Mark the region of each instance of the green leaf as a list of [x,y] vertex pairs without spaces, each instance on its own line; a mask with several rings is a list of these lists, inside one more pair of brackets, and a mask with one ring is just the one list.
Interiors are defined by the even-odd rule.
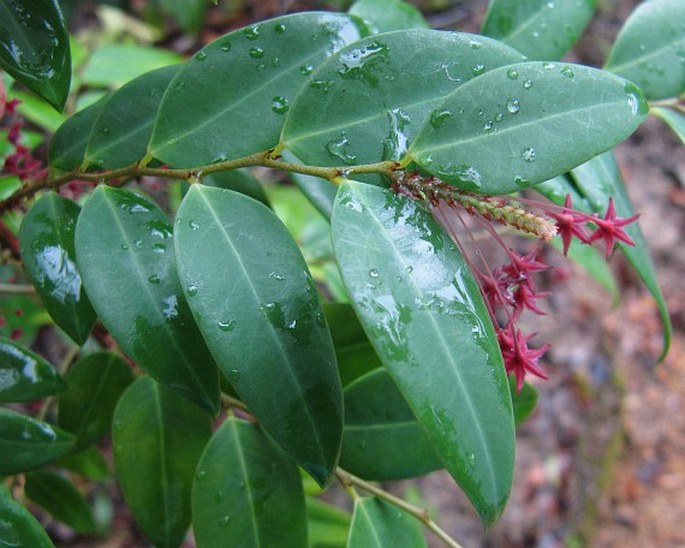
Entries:
[[373,27],[376,32],[384,32],[416,28],[428,28],[430,26],[421,13],[416,7],[402,0],[357,0],[350,8],[348,12],[363,19],[368,26]]
[[128,365],[115,354],[108,352],[100,352],[88,355],[72,367],[66,377],[69,383],[69,389],[59,397],[59,413],[58,424],[64,429],[77,435],[76,451],[81,450],[99,441],[109,432],[115,407],[120,396],[134,379]]
[[81,212],[76,230],[77,259],[85,288],[98,315],[124,351],[156,379],[189,398],[212,414],[217,414],[219,403],[219,384],[217,368],[195,324],[180,286],[174,263],[172,228],[163,212],[147,198],[122,189],[100,186],[94,191]]
[[403,510],[377,497],[360,497],[355,500],[354,512],[347,547],[352,548],[361,547],[370,548],[403,547],[410,548],[428,546],[422,534],[418,520]]
[[463,257],[434,220],[415,203],[384,189],[347,180],[339,190],[332,218],[332,240],[342,275],[356,311],[372,343],[447,469],[469,497],[486,525],[492,524],[503,510],[511,487],[514,455],[514,424],[508,385],[496,336],[478,287]]
[[442,464],[437,456],[423,430],[385,368],[373,370],[344,388],[345,418],[342,449],[340,461],[343,468],[365,479],[382,481],[415,477],[442,468]]
[[208,175],[203,178],[203,184],[207,186],[233,190],[241,193],[263,203],[264,205],[269,206],[269,199],[260,182],[246,169],[233,170],[213,173]]
[[8,409],[0,408],[0,456],[0,475],[9,475],[36,469],[56,460],[71,450],[75,441],[74,436],[45,422],[29,417]]
[[161,98],[169,83],[181,66],[173,65],[147,73],[130,82],[106,99],[92,125],[82,127],[83,132],[89,133],[81,169],[113,169],[125,167],[140,160],[145,156],[148,143]]
[[16,108],[17,112],[27,120],[53,134],[57,129],[67,118],[62,114],[56,111],[40,99],[31,94],[14,89],[12,89],[11,98],[15,98],[22,102]]
[[113,423],[113,443],[116,474],[127,504],[141,529],[153,544],[162,547],[178,547],[183,539],[191,519],[191,489],[194,471],[201,454],[211,435],[211,422],[209,416],[184,398],[165,388],[148,377],[141,377],[132,384],[121,398],[115,411]]
[[0,485],[0,545],[10,547],[55,548],[46,532],[36,518],[21,504],[12,498],[10,492],[4,485]]
[[630,80],[642,88],[647,98],[654,100],[677,96],[685,92],[685,19],[685,4],[680,0],[653,0],[639,4],[625,23],[614,43],[604,68]]
[[0,317],[4,318],[5,322],[0,328],[0,336],[11,338],[14,342],[28,346],[34,342],[38,331],[41,326],[51,323],[50,318],[41,303],[39,298],[35,295],[6,294],[0,296]]
[[[610,152],[597,157],[573,170],[571,174],[577,187],[591,205],[592,210],[603,215],[607,208],[609,199],[613,197],[618,217],[628,217],[634,214],[634,209],[627,193],[622,176],[613,153]],[[659,361],[664,359],[671,344],[672,328],[669,311],[657,279],[655,269],[649,253],[648,247],[638,223],[632,223],[625,227],[625,231],[635,243],[633,247],[619,242],[618,247],[624,255],[655,300],[661,317],[663,332],[663,348]]]
[[657,107],[652,107],[651,112],[662,120],[671,128],[685,145],[685,115],[675,110],[667,108]]
[[0,402],[22,402],[36,400],[60,392],[66,388],[66,383],[58,373],[55,368],[41,357],[20,345],[7,339],[0,337]]
[[284,117],[298,89],[305,83],[312,68],[346,44],[358,39],[364,29],[356,19],[342,14],[310,12],[284,16],[230,33],[212,42],[195,55],[180,71],[172,82],[163,98],[149,147],[150,154],[162,162],[178,167],[189,167],[238,158],[271,148],[277,144]]
[[215,433],[206,448],[198,464],[192,491],[192,509],[195,537],[199,548],[210,548],[227,545],[246,547],[284,547],[300,548],[306,545],[307,532],[306,525],[305,499],[299,472],[295,464],[268,439],[256,425],[230,416]]
[[71,471],[94,481],[99,481],[108,478],[111,474],[109,466],[102,453],[97,447],[92,446],[87,449],[76,453],[70,453],[59,459],[59,464],[65,468]]
[[306,497],[307,521],[307,525],[309,541],[309,548],[345,548],[347,544],[347,540],[351,521],[351,515],[335,506],[326,503],[312,497]]
[[532,413],[537,405],[538,395],[537,390],[528,383],[524,383],[521,391],[517,391],[516,386],[516,380],[513,376],[509,376],[509,385],[511,393],[514,413],[515,422],[517,426],[521,425]]
[[306,164],[334,166],[355,165],[400,158],[424,122],[429,119],[438,124],[445,115],[439,108],[446,95],[466,81],[487,70],[524,59],[520,53],[492,40],[472,35],[417,29],[369,37],[342,50],[318,68],[296,98],[286,120],[280,143]]
[[81,84],[93,87],[106,87],[114,89],[122,86],[135,78],[155,69],[177,64],[183,61],[182,56],[170,50],[130,44],[113,44],[99,47],[94,51],[81,75]]
[[91,510],[83,496],[69,480],[58,474],[47,471],[36,471],[26,475],[25,493],[32,501],[41,506],[51,514],[53,518],[64,523],[79,533],[86,534],[95,532],[96,526]]
[[262,204],[233,191],[193,185],[178,211],[175,238],[177,267],[188,301],[205,340],[220,367],[242,399],[277,443],[282,447],[321,484],[325,483],[336,466],[342,431],[342,396],[332,343],[309,271],[296,245],[274,213]]
[[20,250],[26,272],[55,323],[65,331],[78,345],[85,343],[96,320],[96,316],[82,286],[82,280],[75,261],[74,233],[80,209],[76,203],[53,193],[45,195],[32,207],[24,218],[19,231]]
[[[329,221],[338,187],[334,184],[325,179],[317,177],[290,172],[289,176],[293,182],[307,198],[316,209]],[[284,150],[282,154],[283,160],[294,163],[301,164],[298,158],[288,150]]]
[[532,60],[559,60],[566,54],[580,36],[593,15],[595,8],[595,0],[564,1],[534,0],[494,0],[490,2],[482,29],[483,34],[498,39],[521,52]]
[[200,28],[203,22],[208,3],[208,0],[157,0],[158,3],[178,21],[183,29],[187,33],[196,33]]
[[630,83],[601,70],[577,65],[533,62],[495,69],[463,85],[448,96],[440,108],[451,114],[438,126],[426,123],[402,163],[414,160],[424,169],[461,189],[487,194],[507,194],[559,175],[609,149],[630,135],[646,117],[648,108],[640,90]]
[[68,35],[57,0],[40,0],[22,1],[0,0],[0,19],[3,23],[0,27],[0,67],[30,89],[42,97],[56,109],[61,111],[68,96],[71,77],[71,62]]

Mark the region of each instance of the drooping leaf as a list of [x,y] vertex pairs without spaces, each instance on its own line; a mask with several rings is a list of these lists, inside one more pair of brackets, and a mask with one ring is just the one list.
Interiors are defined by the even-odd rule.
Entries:
[[36,400],[61,391],[65,389],[67,385],[63,378],[59,375],[54,367],[37,354],[10,340],[0,337],[0,402],[22,402]]
[[34,470],[58,459],[72,448],[75,442],[75,437],[48,423],[30,417],[5,408],[0,408],[0,475],[7,475]]
[[354,512],[347,544],[348,548],[354,548],[363,546],[367,548],[382,548],[400,546],[408,548],[428,546],[422,534],[419,521],[403,510],[377,497],[361,497],[355,500]]
[[630,135],[646,117],[648,108],[641,91],[631,83],[600,70],[577,65],[535,62],[528,62],[495,69],[461,86],[446,98],[440,109],[449,113],[440,125],[426,123],[405,157],[404,165],[413,159],[424,169],[461,189],[487,194],[507,194],[557,176],[609,149]]
[[98,315],[124,351],[156,379],[183,394],[214,415],[219,409],[219,381],[216,366],[194,322],[180,286],[174,263],[172,227],[161,209],[145,197],[125,190],[101,186],[93,192],[82,211],[76,229],[76,251],[85,289]]
[[55,548],[45,530],[35,517],[21,504],[13,499],[9,491],[4,485],[0,485],[0,545],[10,547],[19,547],[23,546],[39,548]]
[[473,35],[415,29],[369,37],[342,50],[318,68],[296,98],[286,120],[280,143],[305,163],[312,165],[342,166],[377,162],[401,157],[425,121],[439,124],[447,114],[438,108],[446,95],[465,82],[490,69],[523,60],[523,55],[500,43]]
[[651,112],[661,119],[671,128],[685,145],[685,115],[675,110],[661,107],[652,107]]
[[189,167],[238,158],[271,148],[277,144],[284,117],[297,91],[305,82],[312,68],[343,46],[358,39],[365,30],[358,19],[342,14],[307,12],[280,17],[230,33],[212,42],[195,55],[179,72],[164,95],[149,146],[149,153],[162,162],[178,167]]
[[483,34],[498,39],[521,52],[532,60],[559,60],[566,54],[580,36],[593,15],[595,7],[595,0],[525,0],[492,0],[489,5],[482,29]]
[[632,81],[642,88],[648,98],[654,100],[677,96],[685,92],[685,19],[685,4],[680,0],[652,0],[639,4],[625,23],[614,43],[604,68]]
[[269,206],[269,199],[261,184],[248,170],[240,169],[236,170],[212,173],[204,177],[202,181],[204,185],[213,187],[222,188],[239,192],[261,202],[265,205]]
[[78,439],[74,450],[81,450],[99,441],[109,432],[115,407],[120,396],[134,379],[128,365],[118,355],[108,352],[98,352],[87,356],[72,367],[66,377],[69,383],[69,389],[59,397],[59,425],[64,429],[75,434]]
[[179,546],[184,537],[191,518],[191,489],[194,471],[201,454],[211,435],[211,421],[208,415],[186,399],[157,383],[149,377],[141,377],[130,386],[121,398],[115,411],[113,423],[113,443],[116,474],[127,504],[141,529],[156,546],[170,548]]
[[510,394],[496,337],[477,285],[463,257],[436,222],[414,202],[377,187],[347,180],[339,190],[332,219],[332,240],[342,275],[356,311],[372,343],[447,469],[469,497],[486,525],[492,524],[502,511],[511,487],[514,452],[514,425]]
[[307,538],[305,500],[299,472],[294,462],[282,452],[253,424],[230,416],[215,433],[199,461],[192,492],[192,509],[195,537],[199,548],[211,548],[224,545],[247,547],[269,547],[273,546],[299,548],[305,546]]
[[55,323],[65,331],[74,341],[81,345],[86,341],[96,320],[96,316],[82,286],[81,276],[75,261],[74,233],[80,209],[77,203],[50,192],[33,205],[23,220],[19,233],[20,250],[26,272]]
[[525,382],[520,392],[516,388],[516,380],[513,376],[509,376],[509,385],[512,397],[515,422],[517,426],[521,425],[534,411],[538,400],[538,393],[534,387]]
[[37,471],[27,474],[26,478],[25,489],[26,494],[32,501],[41,506],[51,514],[53,518],[66,524],[77,532],[84,534],[92,533],[97,529],[91,509],[83,496],[69,480],[59,474],[48,471]]
[[22,1],[0,0],[0,67],[30,89],[42,97],[56,109],[61,111],[68,96],[71,78],[71,61],[68,35],[58,2],[54,0],[42,0]]
[[310,548],[345,548],[347,544],[347,540],[351,521],[351,515],[337,507],[312,497],[308,496],[306,500],[308,539]]
[[415,477],[443,467],[423,430],[385,368],[376,369],[357,379],[344,389],[345,421],[343,436],[343,444],[340,461],[343,468],[365,479],[382,481]]
[[391,31],[415,28],[429,28],[430,26],[421,13],[416,7],[402,0],[357,0],[350,8],[348,12],[361,18],[377,32],[381,33]]
[[215,359],[239,395],[273,438],[320,483],[325,483],[335,467],[339,451],[342,428],[342,396],[333,347],[309,271],[296,245],[274,213],[262,204],[236,192],[193,185],[178,211],[175,235],[177,268],[190,306],[200,329]]

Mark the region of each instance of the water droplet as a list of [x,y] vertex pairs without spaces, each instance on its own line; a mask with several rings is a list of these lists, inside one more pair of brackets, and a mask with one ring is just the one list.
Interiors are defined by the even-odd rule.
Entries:
[[532,88],[533,84],[532,80],[528,79],[526,79],[523,84],[524,89],[528,90]]
[[341,137],[337,140],[332,140],[327,143],[326,148],[330,155],[341,160],[346,164],[350,165],[356,163],[356,156],[349,153],[348,151],[348,147],[350,143],[346,136],[345,132],[341,132]]
[[229,525],[230,521],[230,516],[226,515],[224,516],[222,516],[219,520],[219,525],[221,528],[225,528]]
[[110,132],[110,128],[106,127],[104,127],[100,130],[103,135],[108,135]]
[[128,250],[129,248],[130,247],[126,244],[121,244],[121,246],[120,246],[122,250]]
[[476,50],[481,48],[482,47],[482,43],[476,40],[471,40],[469,43],[469,47],[472,49]]
[[495,116],[494,121],[499,123],[500,122],[501,122],[504,116],[502,112],[500,112]]
[[226,332],[230,332],[234,330],[236,322],[233,320],[222,320],[218,322],[218,326],[221,331]]
[[565,66],[561,70],[561,74],[569,78],[574,78],[574,76],[575,76],[573,72],[570,68]]
[[141,239],[138,239],[134,240],[134,245],[139,248],[141,248],[143,245],[143,240]]
[[285,281],[286,277],[274,271],[269,274],[269,278],[270,277],[278,281]]
[[201,481],[206,476],[207,472],[204,470],[198,470],[196,474],[196,479],[197,481]]
[[481,118],[484,118],[485,116],[485,111],[482,109],[481,108],[478,112],[478,116]]
[[477,64],[472,68],[472,72],[475,76],[483,74],[485,71],[485,66],[482,64]]
[[313,80],[310,85],[312,88],[319,89],[325,93],[328,92],[333,85],[333,81],[329,80]]
[[259,26],[250,26],[252,27],[247,27],[242,31],[244,36],[248,39],[251,40],[256,40],[259,36]]
[[152,249],[154,253],[164,253],[166,250],[166,245],[161,243],[157,243],[153,244]]
[[536,153],[535,149],[531,147],[528,147],[523,150],[521,155],[524,161],[531,163],[535,161],[536,157]]
[[373,278],[378,278],[380,275],[379,271],[376,269],[371,269],[369,272],[369,276]]
[[286,29],[286,25],[282,23],[279,23],[274,27],[274,31],[279,34],[281,34],[285,33]]
[[189,226],[191,229],[192,230],[197,230],[199,227],[200,226],[198,222],[194,220],[190,220],[192,221],[189,221]]
[[285,114],[289,109],[289,104],[287,99],[281,96],[277,96],[272,98],[271,107],[273,112],[279,114]]
[[431,124],[433,128],[438,129],[446,120],[452,116],[452,112],[448,110],[440,109],[436,109],[431,112],[430,120],[430,124]]
[[161,280],[159,276],[155,274],[148,277],[148,281],[153,284],[157,285],[160,284]]
[[314,68],[312,64],[305,64],[307,65],[302,65],[299,69],[300,74],[304,75],[308,75],[312,73]]
[[556,68],[556,64],[554,63],[546,62],[542,65],[544,69],[549,70]]
[[263,57],[264,56],[264,52],[263,48],[258,47],[254,47],[249,49],[249,55],[253,58],[258,59]]
[[514,98],[509,98],[507,101],[507,109],[511,114],[515,114],[519,112],[520,108],[520,105],[518,99]]
[[525,188],[531,185],[529,180],[517,175],[514,179],[514,183],[518,186],[522,188]]
[[197,285],[191,284],[189,285],[188,285],[186,289],[187,295],[191,297],[197,295],[198,291]]
[[517,80],[519,76],[519,72],[512,68],[507,71],[507,75],[509,79],[513,80]]
[[232,48],[231,42],[227,40],[223,42],[222,43],[220,47],[220,48],[222,52],[230,52]]
[[405,268],[405,271],[409,274],[413,273],[414,267],[410,265]]
[[232,369],[228,372],[227,376],[230,381],[234,381],[234,382],[239,380],[241,375],[240,376],[240,371],[236,369]]
[[207,56],[206,52],[202,51],[200,51],[195,55],[195,59],[198,61],[203,61],[205,60]]
[[484,124],[484,129],[487,133],[487,131],[492,131],[494,128],[494,121],[490,120]]

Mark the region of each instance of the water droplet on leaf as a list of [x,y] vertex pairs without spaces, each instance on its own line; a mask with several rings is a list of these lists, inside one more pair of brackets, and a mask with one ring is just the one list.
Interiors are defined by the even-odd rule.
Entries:
[[519,76],[519,72],[512,68],[507,71],[507,75],[509,79],[513,80],[517,80]]
[[521,155],[524,161],[531,163],[535,161],[536,157],[536,153],[535,149],[531,147],[528,147],[523,150]]
[[326,148],[329,154],[335,158],[342,160],[346,164],[350,165],[356,163],[356,156],[349,153],[348,151],[348,147],[350,143],[344,131],[342,132],[340,138],[336,140],[332,140],[327,143]]
[[272,99],[271,105],[272,111],[278,114],[285,114],[289,109],[289,104],[287,99],[281,96],[277,96]]
[[233,320],[222,320],[218,322],[218,326],[221,331],[226,332],[230,332],[234,330],[236,322]]
[[507,101],[507,109],[511,114],[515,114],[519,112],[520,108],[520,105],[518,99],[514,98],[509,98]]
[[430,123],[433,128],[438,129],[446,120],[452,116],[452,112],[448,110],[440,109],[436,109],[431,112]]
[[264,52],[263,48],[258,47],[254,47],[249,49],[249,55],[253,58],[258,59],[263,57],[264,56]]

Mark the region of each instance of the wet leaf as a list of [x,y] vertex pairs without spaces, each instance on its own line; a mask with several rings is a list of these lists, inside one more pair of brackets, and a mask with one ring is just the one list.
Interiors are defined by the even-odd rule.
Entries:
[[243,169],[220,172],[210,174],[204,177],[202,182],[206,186],[221,188],[229,190],[233,190],[241,193],[263,203],[264,205],[269,206],[269,200],[267,195],[258,179],[253,176],[249,170]]
[[335,467],[339,451],[342,428],[342,396],[334,352],[313,281],[300,252],[285,228],[272,211],[262,204],[236,192],[193,185],[178,211],[175,235],[177,267],[189,303],[199,327],[215,359],[239,395],[273,438],[320,483],[325,483]]
[[194,322],[181,288],[174,263],[172,227],[162,210],[147,198],[126,190],[100,186],[94,191],[83,208],[76,229],[77,261],[82,274],[84,286],[98,315],[124,351],[156,379],[192,400],[212,414],[219,410],[219,381],[216,366]]
[[402,162],[415,161],[424,169],[461,189],[486,194],[507,194],[557,176],[609,149],[629,136],[647,116],[648,108],[641,91],[631,83],[600,70],[577,65],[534,62],[527,62],[493,70],[463,85],[448,96],[439,108],[452,113],[438,128],[426,123]]
[[0,337],[0,402],[22,402],[36,400],[54,394],[63,390],[68,386],[53,366],[38,355],[16,343]]
[[115,411],[113,423],[113,443],[116,474],[126,502],[142,531],[157,546],[167,548],[178,547],[185,536],[191,518],[191,486],[196,465],[211,435],[211,421],[208,415],[186,399],[157,383],[149,377],[141,377],[132,384],[121,398]]
[[297,91],[307,80],[308,74],[327,57],[345,45],[358,39],[365,30],[356,18],[341,14],[307,12],[280,17],[232,32],[207,45],[185,64],[170,85],[162,101],[149,147],[150,154],[162,162],[178,167],[189,167],[238,158],[276,146],[285,115]]
[[416,7],[402,0],[357,0],[350,8],[348,12],[361,18],[378,33],[415,28],[429,28],[430,26],[421,13]]
[[20,250],[26,272],[55,323],[65,331],[78,345],[85,343],[96,320],[96,315],[83,289],[81,276],[76,263],[74,240],[75,229],[80,209],[77,203],[50,192],[34,204],[24,218],[19,233]]
[[57,0],[33,0],[29,2],[2,0],[0,4],[0,19],[3,23],[0,29],[0,67],[20,82],[42,97],[57,110],[62,110],[68,96],[71,77],[71,63],[68,34]]
[[383,548],[391,546],[400,546],[408,548],[427,546],[420,527],[420,521],[401,509],[377,497],[361,497],[355,500],[354,512],[347,547],[352,548],[364,546],[366,548]]
[[647,98],[654,100],[677,96],[685,92],[685,5],[681,0],[654,0],[640,3],[625,23],[613,45],[604,68],[632,81],[642,88]]
[[0,485],[0,545],[10,547],[18,547],[25,546],[34,548],[54,548],[53,544],[43,527],[33,515],[21,504],[13,499],[9,491],[4,485]]
[[306,545],[307,532],[304,494],[299,472],[294,462],[282,452],[253,424],[230,416],[215,433],[203,454],[198,464],[192,491],[192,508],[195,536],[199,548],[211,548],[228,544],[243,547],[268,547],[273,546],[299,548]]
[[342,275],[356,311],[369,338],[447,469],[469,497],[487,526],[495,521],[506,503],[512,482],[514,451],[514,425],[510,394],[496,337],[478,287],[463,257],[434,220],[415,203],[384,189],[347,180],[339,190],[332,218],[332,240]]

